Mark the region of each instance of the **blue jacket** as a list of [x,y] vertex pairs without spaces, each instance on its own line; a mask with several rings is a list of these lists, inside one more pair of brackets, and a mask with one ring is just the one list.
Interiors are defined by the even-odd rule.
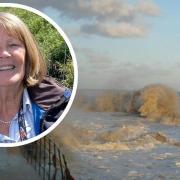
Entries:
[[36,135],[37,135],[44,131],[58,119],[67,105],[71,95],[71,90],[61,86],[60,84],[53,79],[49,77],[46,77],[40,84],[30,87],[27,88],[32,104],[32,107],[34,119],[34,123],[35,131]]

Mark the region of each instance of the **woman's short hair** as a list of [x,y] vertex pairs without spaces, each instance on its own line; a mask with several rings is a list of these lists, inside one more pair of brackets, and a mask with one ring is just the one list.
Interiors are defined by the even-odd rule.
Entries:
[[46,73],[46,64],[45,59],[40,50],[34,37],[28,28],[22,20],[16,16],[12,14],[4,12],[0,12],[0,28],[2,27],[6,30],[8,34],[16,38],[22,42],[25,46],[26,50],[25,63],[25,70],[24,85],[27,86],[32,86],[36,84],[41,82],[41,80],[45,77]]

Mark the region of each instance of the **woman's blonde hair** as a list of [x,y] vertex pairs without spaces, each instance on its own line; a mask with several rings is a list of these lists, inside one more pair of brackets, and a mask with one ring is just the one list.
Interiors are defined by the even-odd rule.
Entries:
[[46,74],[46,63],[41,51],[40,50],[34,37],[28,28],[21,19],[12,14],[4,12],[0,12],[0,27],[2,27],[6,30],[8,34],[16,38],[22,42],[25,46],[26,50],[25,68],[24,85],[27,86],[32,86],[38,83],[40,83],[45,76]]

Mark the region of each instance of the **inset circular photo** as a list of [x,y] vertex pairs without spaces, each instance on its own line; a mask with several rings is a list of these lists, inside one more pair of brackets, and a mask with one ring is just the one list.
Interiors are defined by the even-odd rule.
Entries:
[[18,4],[10,3],[1,3],[0,6],[0,105],[0,147],[10,147],[24,145],[37,140],[51,132],[63,119],[69,110],[74,99],[77,87],[78,77],[77,63],[74,51],[70,42],[66,35],[58,25],[50,18],[41,12],[30,7]]

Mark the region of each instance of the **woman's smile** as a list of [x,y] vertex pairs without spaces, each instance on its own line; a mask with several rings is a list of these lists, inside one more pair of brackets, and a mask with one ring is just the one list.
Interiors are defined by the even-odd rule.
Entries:
[[3,71],[11,71],[15,69],[15,65],[0,65],[0,72]]

